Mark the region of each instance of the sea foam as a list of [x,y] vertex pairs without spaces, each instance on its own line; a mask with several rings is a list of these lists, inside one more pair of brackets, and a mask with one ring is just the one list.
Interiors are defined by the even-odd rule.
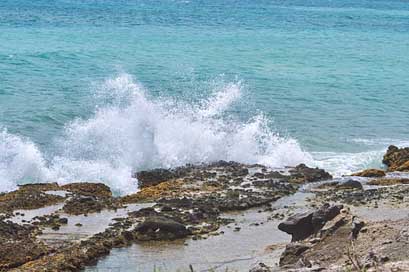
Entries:
[[128,74],[123,74],[105,82],[96,91],[97,101],[107,101],[97,107],[90,119],[78,119],[66,125],[62,136],[55,140],[56,145],[54,154],[47,158],[32,141],[3,131],[0,137],[0,191],[11,190],[19,183],[56,181],[62,183],[77,181],[101,181],[109,185],[117,192],[122,194],[137,191],[136,180],[132,178],[132,173],[139,170],[160,167],[168,168],[191,163],[200,163],[221,160],[263,164],[273,167],[284,167],[312,161],[310,154],[304,151],[295,139],[281,136],[272,130],[268,119],[262,114],[257,114],[244,121],[230,115],[229,110],[234,103],[241,99],[242,88],[240,83],[231,83],[215,90],[211,96],[197,103],[187,103],[168,98],[151,98],[145,89]]

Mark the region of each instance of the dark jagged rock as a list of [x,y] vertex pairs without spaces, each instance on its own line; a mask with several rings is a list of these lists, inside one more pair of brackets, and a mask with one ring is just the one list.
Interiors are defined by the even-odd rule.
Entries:
[[318,232],[326,223],[336,217],[340,212],[343,207],[342,205],[336,205],[332,206],[326,203],[321,208],[314,212],[308,212],[294,215],[290,217],[285,221],[278,225],[278,229],[292,235],[292,241],[298,241],[303,240]]
[[178,174],[174,171],[166,169],[152,169],[154,170],[146,171],[141,171],[136,173],[135,176],[138,180],[138,184],[140,188],[142,188],[156,185],[161,183],[178,177]]
[[409,147],[403,148],[399,148],[393,145],[390,145],[386,153],[383,158],[383,163],[388,166],[388,171],[409,171]]
[[363,186],[362,185],[359,181],[353,180],[352,179],[345,182],[339,183],[336,187],[336,188],[341,189],[361,190],[363,190]]
[[292,235],[292,241],[297,241],[305,239],[314,233],[314,229],[312,223],[312,217],[313,213],[309,212],[305,213],[297,214],[295,215],[290,217],[285,221],[283,222],[278,225],[278,229]]
[[306,183],[319,181],[332,179],[332,177],[329,173],[322,169],[316,168],[312,168],[308,167],[304,164],[300,164],[293,169],[289,170],[290,173],[292,178],[292,181],[298,183]]

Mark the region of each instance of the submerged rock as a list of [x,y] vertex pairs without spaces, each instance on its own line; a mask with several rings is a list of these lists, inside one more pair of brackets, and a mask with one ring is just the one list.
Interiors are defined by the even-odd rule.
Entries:
[[390,145],[386,153],[383,158],[383,163],[388,166],[388,171],[409,171],[409,147],[403,148],[399,148],[393,145]]
[[[186,226],[180,223],[168,218],[159,216],[153,216],[145,219],[145,221],[139,224],[134,230],[139,233],[149,237],[149,239],[167,239],[171,240],[172,239],[181,238],[185,237],[190,234]],[[143,238],[139,236],[139,238],[145,239]]]

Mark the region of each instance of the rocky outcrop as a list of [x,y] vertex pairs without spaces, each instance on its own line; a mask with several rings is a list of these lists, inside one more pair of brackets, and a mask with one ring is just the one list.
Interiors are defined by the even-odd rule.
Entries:
[[325,224],[326,222],[331,220],[337,216],[340,212],[343,207],[342,205],[334,205],[332,206],[326,203],[321,208],[314,212],[310,212],[298,214],[290,217],[285,221],[279,224],[278,227],[280,230],[292,235],[292,242],[303,240],[318,232]]
[[393,145],[390,145],[386,153],[383,158],[383,163],[388,166],[388,171],[409,171],[409,147],[403,148],[399,148]]
[[[324,235],[298,242],[288,244],[281,256],[280,261],[280,267],[286,271],[400,271],[407,271],[406,261],[409,257],[408,248],[409,248],[408,219],[394,221],[384,220],[377,222],[370,221],[365,223],[348,212],[339,215],[325,225],[332,225],[332,231],[326,231]],[[343,222],[341,225],[337,222]]]
[[[318,265],[314,271],[321,271],[324,267],[330,271],[345,271],[341,268],[342,262],[340,267],[334,266],[340,259],[344,261],[347,257],[348,252],[352,239],[356,239],[363,226],[363,222],[358,220],[354,221],[354,217],[346,211],[342,213],[339,213],[334,217],[326,222],[321,231],[315,236],[301,241],[293,242],[287,245],[280,259],[280,267],[288,269],[294,269],[298,271],[304,268],[311,267],[314,265]],[[328,269],[330,265],[333,265],[332,269]]]
[[294,168],[289,170],[289,171],[291,175],[291,181],[295,182],[296,183],[306,183],[319,181],[328,180],[332,179],[332,177],[329,173],[322,169],[316,168],[312,168],[308,167],[304,164],[300,164]]
[[351,176],[368,177],[384,177],[386,175],[385,171],[378,169],[366,169],[366,170],[352,174]]

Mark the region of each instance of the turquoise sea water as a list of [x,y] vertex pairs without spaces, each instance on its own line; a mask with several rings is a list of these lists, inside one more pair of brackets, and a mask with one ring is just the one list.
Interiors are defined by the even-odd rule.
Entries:
[[0,190],[10,190],[18,183],[37,181],[103,180],[122,193],[135,189],[135,181],[130,178],[132,170],[155,167],[168,167],[186,163],[226,159],[280,166],[302,162],[327,168],[335,174],[347,173],[369,165],[377,165],[386,146],[391,143],[403,145],[408,142],[409,90],[409,5],[407,1],[322,1],[240,1],[56,0],[1,0],[0,8]]

